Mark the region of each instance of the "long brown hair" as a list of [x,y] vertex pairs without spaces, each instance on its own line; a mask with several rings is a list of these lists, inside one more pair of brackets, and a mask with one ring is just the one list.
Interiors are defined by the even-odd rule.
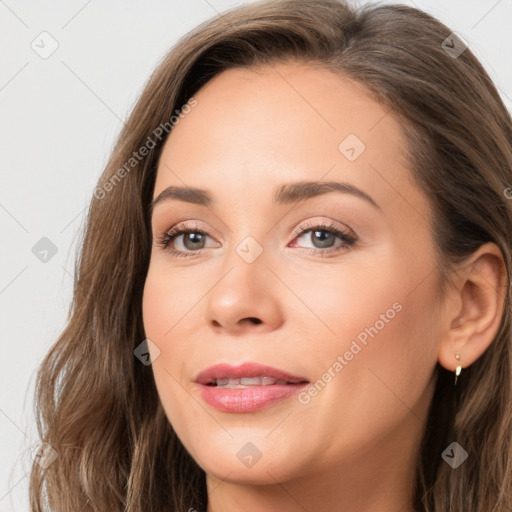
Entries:
[[[148,206],[152,198],[157,162],[166,136],[155,137],[155,128],[166,125],[207,81],[227,68],[258,66],[294,59],[348,76],[363,85],[400,120],[408,146],[412,176],[431,201],[439,274],[445,281],[460,262],[487,241],[495,242],[503,253],[507,274],[505,308],[497,335],[485,353],[461,375],[454,389],[453,375],[438,364],[436,385],[418,462],[414,504],[417,511],[508,512],[512,510],[512,350],[511,297],[512,201],[507,193],[512,185],[512,121],[494,85],[469,48],[456,55],[448,48],[462,49],[457,39],[444,43],[453,31],[424,12],[402,5],[369,5],[356,9],[336,0],[274,0],[244,5],[205,22],[177,42],[150,78],[117,141],[91,201],[85,231],[75,269],[74,295],[67,326],[42,362],[37,376],[36,401],[39,436],[59,455],[49,466],[33,463],[30,482],[31,510],[133,512],[207,510],[206,475],[185,450],[163,412],[150,368],[134,357],[134,349],[145,339],[140,302],[149,262],[151,242]],[[441,458],[442,451],[454,440],[470,454],[467,460],[454,471]],[[143,145],[149,148],[147,156],[135,162],[130,159]]]

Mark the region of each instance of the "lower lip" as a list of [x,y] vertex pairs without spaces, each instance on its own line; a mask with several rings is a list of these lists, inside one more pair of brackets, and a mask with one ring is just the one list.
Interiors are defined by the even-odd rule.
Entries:
[[300,384],[278,385],[256,386],[248,386],[245,388],[224,388],[215,386],[201,385],[201,395],[204,401],[213,407],[223,412],[238,413],[244,413],[251,412],[262,409],[291,396],[297,395],[309,383],[302,383]]

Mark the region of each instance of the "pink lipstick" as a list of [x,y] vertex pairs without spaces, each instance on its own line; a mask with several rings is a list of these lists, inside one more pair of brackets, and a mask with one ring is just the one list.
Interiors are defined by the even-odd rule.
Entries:
[[236,367],[226,364],[219,364],[208,368],[198,374],[195,380],[200,386],[200,393],[203,400],[213,407],[223,412],[240,413],[252,412],[266,407],[291,396],[298,394],[303,387],[310,383],[303,377],[290,374],[279,369],[257,363],[248,362]]

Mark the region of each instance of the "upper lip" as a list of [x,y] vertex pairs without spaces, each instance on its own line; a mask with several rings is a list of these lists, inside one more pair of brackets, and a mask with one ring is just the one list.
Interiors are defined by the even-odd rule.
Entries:
[[224,363],[215,365],[207,368],[199,373],[195,378],[195,382],[206,385],[218,379],[227,378],[235,379],[256,377],[261,376],[271,377],[277,380],[283,380],[292,383],[309,382],[304,377],[297,376],[276,368],[258,363],[252,362],[247,362],[238,366],[234,366]]

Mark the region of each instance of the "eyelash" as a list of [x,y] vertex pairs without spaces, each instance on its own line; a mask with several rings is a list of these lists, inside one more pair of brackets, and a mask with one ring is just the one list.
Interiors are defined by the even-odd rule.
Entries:
[[[357,238],[340,229],[332,223],[330,224],[320,222],[318,223],[309,223],[301,224],[293,233],[293,239],[312,231],[325,231],[335,235],[344,242],[339,246],[325,249],[311,248],[300,248],[308,250],[309,254],[319,255],[323,256],[328,253],[337,252],[355,245]],[[181,235],[186,234],[195,233],[207,236],[209,235],[196,225],[191,227],[185,223],[181,223],[159,236],[157,240],[157,245],[170,252],[172,256],[181,257],[193,257],[198,255],[202,249],[194,251],[180,251],[175,249],[169,248],[169,244]]]

